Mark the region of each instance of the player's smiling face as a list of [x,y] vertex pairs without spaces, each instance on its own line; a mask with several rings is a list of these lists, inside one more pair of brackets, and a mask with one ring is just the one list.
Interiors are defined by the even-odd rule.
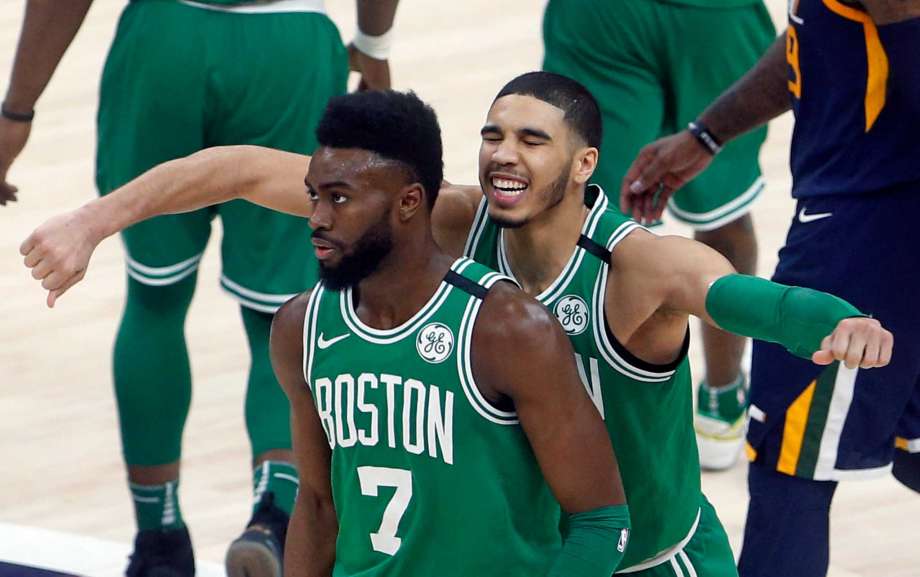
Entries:
[[335,290],[355,284],[375,271],[392,248],[392,230],[390,215],[396,191],[402,186],[404,178],[400,169],[371,152],[359,149],[340,149],[321,147],[312,158],[305,182],[309,199],[313,206],[313,212],[309,220],[312,230],[312,242],[320,267],[320,276],[328,288]]
[[495,101],[489,111],[485,125],[481,130],[482,139],[479,158],[480,183],[489,203],[489,217],[501,226],[514,227],[522,226],[541,213],[559,203],[567,190],[573,157],[572,134],[565,121],[563,110],[531,96],[507,95]]

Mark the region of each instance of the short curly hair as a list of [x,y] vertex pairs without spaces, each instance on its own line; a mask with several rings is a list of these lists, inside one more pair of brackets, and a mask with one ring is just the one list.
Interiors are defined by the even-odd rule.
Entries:
[[433,207],[443,178],[443,168],[441,132],[435,112],[413,92],[400,92],[389,90],[359,92],[331,98],[315,131],[318,143],[321,147],[338,148],[357,148],[375,153],[383,158],[398,162],[408,170],[410,177],[424,188],[429,208]]

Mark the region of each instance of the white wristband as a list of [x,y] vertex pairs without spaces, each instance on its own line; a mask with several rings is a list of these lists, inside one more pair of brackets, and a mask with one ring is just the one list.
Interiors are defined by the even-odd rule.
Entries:
[[377,36],[371,36],[364,33],[359,29],[356,34],[353,41],[354,46],[362,53],[372,58],[380,60],[387,60],[389,56],[393,37],[393,28],[391,27],[388,31],[381,35]]

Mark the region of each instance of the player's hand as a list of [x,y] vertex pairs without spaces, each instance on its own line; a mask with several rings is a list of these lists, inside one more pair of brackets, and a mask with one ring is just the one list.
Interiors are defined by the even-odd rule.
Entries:
[[373,58],[365,54],[358,49],[351,42],[348,46],[349,64],[350,70],[361,74],[361,79],[358,86],[357,91],[374,90],[386,90],[391,88],[391,82],[389,61]]
[[53,307],[57,299],[71,287],[84,278],[87,266],[94,250],[101,240],[94,232],[88,217],[81,208],[50,219],[37,228],[21,245],[20,251],[24,258],[24,265],[31,269],[33,278],[40,280],[43,288],[48,291],[47,306]]
[[812,355],[813,362],[820,365],[828,365],[835,361],[842,361],[849,369],[860,368],[866,369],[886,366],[890,362],[893,346],[893,335],[876,320],[871,318],[859,317],[841,320],[833,332],[822,340],[821,348]]
[[11,165],[23,149],[28,139],[31,128],[31,122],[16,122],[0,116],[0,206],[4,206],[9,202],[16,202],[18,188],[7,181],[7,174]]
[[705,169],[713,158],[712,154],[703,147],[689,131],[685,130],[674,135],[657,140],[644,147],[633,162],[623,179],[620,194],[620,209],[642,224],[659,221],[669,198],[679,189]]

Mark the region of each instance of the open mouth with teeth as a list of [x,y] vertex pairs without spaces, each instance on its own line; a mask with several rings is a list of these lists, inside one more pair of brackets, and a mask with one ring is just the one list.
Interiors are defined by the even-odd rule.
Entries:
[[513,201],[518,199],[524,191],[528,189],[529,185],[526,181],[499,176],[491,176],[491,184],[494,191],[494,197],[499,200],[504,201]]

